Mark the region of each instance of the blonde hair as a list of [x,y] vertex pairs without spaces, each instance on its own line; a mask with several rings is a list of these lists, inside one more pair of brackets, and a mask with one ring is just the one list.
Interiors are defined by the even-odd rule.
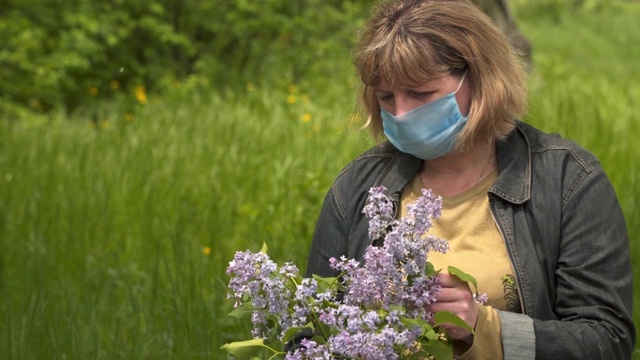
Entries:
[[471,92],[471,107],[466,125],[459,135],[456,145],[457,150],[465,150],[476,144],[489,140],[502,139],[514,128],[516,118],[525,116],[527,109],[526,75],[522,63],[506,36],[496,28],[488,17],[472,4],[465,0],[395,0],[377,2],[373,14],[359,33],[358,43],[353,53],[353,60],[361,80],[360,101],[366,112],[367,122],[364,126],[369,128],[374,138],[378,139],[383,130],[379,104],[372,88],[382,81],[391,86],[414,87],[449,73],[460,74],[467,71]]

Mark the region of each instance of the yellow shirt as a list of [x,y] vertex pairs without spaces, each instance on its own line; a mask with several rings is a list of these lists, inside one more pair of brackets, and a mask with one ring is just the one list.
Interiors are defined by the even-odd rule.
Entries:
[[[430,230],[429,234],[447,241],[451,249],[445,254],[430,252],[428,259],[436,269],[446,270],[448,266],[453,266],[473,276],[477,281],[479,294],[487,294],[489,300],[479,313],[474,344],[460,359],[502,359],[501,332],[499,317],[495,309],[520,312],[520,305],[515,289],[512,265],[507,252],[506,246],[491,215],[487,192],[499,174],[495,169],[477,185],[455,196],[449,197],[442,197],[443,207],[441,216]],[[406,205],[415,201],[421,194],[422,184],[418,175],[403,191],[400,216],[406,216]]]

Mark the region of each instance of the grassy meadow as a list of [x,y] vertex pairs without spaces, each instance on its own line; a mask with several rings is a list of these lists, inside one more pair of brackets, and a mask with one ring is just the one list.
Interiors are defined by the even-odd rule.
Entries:
[[[331,81],[306,80],[284,87],[257,81],[244,84],[241,91],[213,87],[205,91],[171,90],[132,110],[120,101],[71,114],[55,113],[47,121],[15,122],[0,118],[0,354],[7,359],[226,359],[219,349],[224,343],[249,337],[249,327],[226,316],[233,305],[226,300],[226,268],[236,250],[259,250],[265,241],[275,262],[293,261],[303,270],[316,217],[327,189],[341,168],[356,155],[373,145],[353,114],[355,89],[350,67],[342,73],[330,75]],[[588,148],[600,158],[615,187],[627,220],[633,259],[635,282],[634,320],[640,326],[640,211],[636,202],[640,192],[640,149],[636,144],[640,131],[637,103],[640,96],[640,2],[558,16],[531,16],[536,9],[530,0],[514,1],[522,31],[533,44],[535,70],[531,73],[529,122],[549,132],[558,132]],[[640,359],[640,346],[636,346],[635,358]]]

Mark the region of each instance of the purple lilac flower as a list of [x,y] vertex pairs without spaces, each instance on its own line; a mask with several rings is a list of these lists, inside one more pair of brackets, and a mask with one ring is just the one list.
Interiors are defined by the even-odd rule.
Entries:
[[331,327],[336,328],[338,327],[339,315],[337,308],[326,308],[321,310],[319,313],[319,320],[323,323]]
[[420,318],[424,320],[430,320],[432,314],[422,310],[426,306],[436,302],[436,297],[441,290],[441,280],[436,277],[430,277],[423,275],[415,278],[412,286],[407,287],[403,294],[402,302],[406,308],[406,315],[412,318]]
[[[420,326],[406,327],[400,317],[430,320],[432,314],[425,312],[424,307],[434,302],[441,289],[440,279],[427,275],[428,251],[436,251],[444,253],[449,250],[447,242],[427,234],[434,221],[440,216],[442,205],[441,199],[428,190],[422,190],[422,196],[414,203],[407,207],[408,215],[399,220],[395,219],[393,202],[384,194],[385,187],[373,187],[370,191],[363,213],[369,218],[369,235],[372,240],[383,240],[380,246],[369,246],[364,256],[364,265],[343,256],[339,259],[330,258],[330,267],[341,272],[347,292],[342,303],[334,303],[337,289],[331,288],[318,294],[318,282],[313,279],[302,279],[298,285],[299,269],[291,263],[286,263],[280,268],[263,253],[254,254],[248,251],[236,253],[227,270],[231,277],[228,298],[236,298],[236,306],[249,299],[257,309],[252,313],[253,337],[261,337],[271,330],[268,326],[275,326],[280,332],[280,340],[288,328],[303,326],[314,319],[337,331],[327,338],[327,344],[320,344],[308,339],[303,339],[299,348],[286,355],[284,359],[329,359],[338,358],[399,359],[399,351],[415,352],[423,330]],[[277,319],[277,325],[268,325],[267,317]],[[486,295],[482,295],[476,301],[486,301]]]
[[303,360],[304,358],[304,351],[299,349],[296,349],[295,351],[291,353],[287,353],[284,357],[285,360]]
[[252,305],[256,308],[261,309],[267,307],[267,301],[266,297],[260,294],[253,296],[253,298],[251,300]]
[[412,352],[416,351],[416,340],[419,339],[422,334],[422,329],[416,326],[408,329],[405,329],[397,333],[395,339],[396,344],[400,345],[404,349],[406,349]]
[[380,321],[380,317],[376,311],[368,311],[363,317],[362,319],[362,323],[369,329],[373,330],[377,329],[377,326]]
[[329,350],[328,346],[324,345],[317,345],[314,341],[303,339],[301,344],[306,347],[306,353],[310,359],[331,359]]
[[400,319],[399,315],[401,315],[401,312],[398,310],[393,310],[389,312],[390,313],[386,316],[386,320],[389,325],[393,325],[398,323]]
[[421,197],[415,202],[407,206],[408,215],[398,221],[390,222],[388,217],[393,215],[391,202],[384,194],[384,187],[371,188],[364,212],[374,224],[382,223],[391,224],[383,229],[376,228],[374,232],[377,236],[384,229],[384,244],[379,248],[369,246],[364,256],[365,264],[363,268],[352,272],[348,291],[345,301],[350,304],[370,306],[380,302],[383,308],[388,309],[393,305],[412,307],[416,313],[421,312],[422,306],[433,302],[440,288],[436,282],[424,276],[428,259],[427,255],[430,250],[447,251],[447,243],[426,233],[433,226],[432,219],[437,219],[441,213],[442,204],[441,199],[428,190],[423,189]]
[[308,298],[316,295],[317,289],[317,280],[310,278],[306,278],[301,281],[300,285],[296,289],[295,300],[299,302],[305,302]]
[[394,214],[393,203],[383,192],[387,189],[383,186],[379,187],[374,187],[370,188],[369,193],[363,212],[369,219],[369,238],[372,240],[382,238],[388,227],[395,223]]
[[398,331],[393,328],[386,326],[375,336],[375,342],[381,345],[382,349],[386,349],[383,354],[386,358],[390,359],[394,359],[398,358],[397,354],[395,350],[395,346],[400,345],[396,342],[400,339]]
[[422,196],[413,203],[408,205],[407,204],[408,216],[414,220],[414,233],[418,235],[424,235],[432,226],[432,218],[436,219],[440,217],[442,206],[442,199],[434,195],[430,190],[422,189]]
[[343,331],[329,338],[329,342],[331,351],[338,358],[345,357],[376,360],[397,359],[398,357],[395,347],[395,331],[388,328],[388,331],[379,332],[359,331],[355,332]]
[[[331,351],[335,355],[357,358],[376,359],[398,359],[397,350],[413,348],[415,342],[421,335],[422,330],[418,328],[414,331],[407,330],[398,320],[402,311],[396,310],[390,311],[391,318],[382,318],[375,310],[363,311],[360,307],[343,304],[336,309],[326,309],[320,316],[320,321],[338,330],[338,334],[331,336],[328,341]],[[382,329],[377,327],[383,323]]]
[[363,347],[366,342],[368,336],[363,336],[363,334],[359,332],[352,333],[348,331],[344,330],[335,335],[332,335],[329,339],[330,349],[333,354],[338,354],[343,356],[352,357],[358,357],[360,353],[360,349]]
[[328,347],[324,345],[319,345],[314,341],[305,338],[301,340],[300,345],[293,353],[289,353],[285,355],[284,360],[308,360],[312,359],[316,360],[327,359],[327,360],[332,359],[330,352]]
[[319,302],[320,301],[330,301],[334,300],[336,295],[336,291],[334,289],[330,288],[327,289],[327,290],[321,293],[318,293],[316,296]]
[[280,268],[279,273],[284,276],[288,278],[294,278],[298,276],[299,275],[299,271],[296,265],[287,262]]
[[236,252],[233,259],[230,263],[226,273],[231,275],[231,279],[228,288],[234,292],[227,297],[234,297],[241,301],[245,296],[254,297],[260,289],[259,283],[263,278],[268,276],[277,269],[277,265],[264,253],[253,253],[249,251],[243,252]]
[[278,277],[270,277],[262,279],[263,288],[267,296],[267,306],[270,314],[287,316],[287,310],[290,304],[291,292],[285,285],[283,279]]
[[444,240],[435,237],[431,235],[429,235],[426,237],[428,249],[430,251],[434,251],[445,254],[449,249],[449,244]]
[[299,272],[295,265],[288,263],[279,269],[275,263],[264,253],[253,253],[246,251],[236,253],[227,270],[231,277],[229,285],[230,292],[227,298],[236,298],[236,306],[241,305],[245,299],[249,299],[256,309],[252,315],[252,322],[254,326],[252,333],[254,337],[263,336],[266,329],[266,314],[273,315],[278,319],[278,325],[282,330],[281,337],[289,327],[305,325],[307,321],[306,316],[310,313],[305,301],[294,301],[296,296],[303,298],[314,294],[316,285],[314,281],[308,280],[303,282],[302,286],[293,293],[287,285],[287,282],[299,277]]
[[267,321],[267,317],[265,313],[261,311],[254,311],[252,312],[251,321],[252,321],[254,328],[253,326],[252,334],[255,338],[259,337],[263,337],[264,334],[263,334],[262,330],[264,325],[266,325]]
[[489,299],[486,293],[481,295],[477,294],[474,294],[474,298],[476,302],[482,305],[486,304],[487,303]]
[[384,249],[370,246],[365,255],[365,266],[353,271],[350,275],[350,281],[347,293],[344,300],[346,304],[370,306],[380,302],[388,304],[394,301],[392,289],[394,283],[400,282],[403,275],[397,272],[396,265],[393,260]]
[[351,272],[359,267],[359,262],[354,259],[347,259],[346,256],[342,255],[339,260],[333,257],[329,259],[330,265],[333,269],[348,273]]

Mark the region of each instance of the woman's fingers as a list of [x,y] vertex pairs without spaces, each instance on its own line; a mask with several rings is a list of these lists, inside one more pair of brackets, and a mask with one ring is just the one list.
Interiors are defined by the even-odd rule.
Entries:
[[[467,283],[452,275],[440,273],[438,276],[442,282],[442,289],[438,295],[435,303],[428,306],[427,310],[434,313],[440,311],[449,311],[456,315],[466,322],[471,328],[475,328],[477,322],[478,312],[478,305],[475,301]],[[470,341],[471,333],[464,329],[448,324],[441,325],[448,329],[451,338]]]
[[448,288],[462,286],[467,288],[468,290],[468,284],[457,277],[448,273],[440,273],[436,276],[441,280],[441,284],[443,288]]

